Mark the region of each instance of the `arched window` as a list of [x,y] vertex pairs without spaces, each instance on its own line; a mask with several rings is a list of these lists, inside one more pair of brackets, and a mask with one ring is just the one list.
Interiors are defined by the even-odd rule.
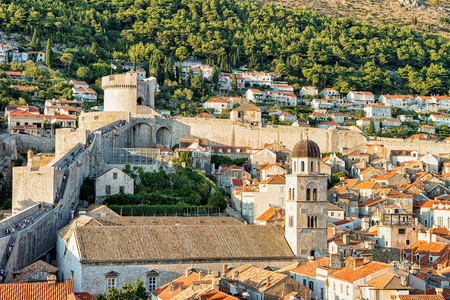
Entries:
[[320,162],[317,163],[317,168],[316,172],[319,173],[320,173]]
[[305,164],[303,160],[301,163],[301,172],[305,172]]
[[293,166],[293,172],[297,172],[297,166],[296,161],[294,161]]
[[313,200],[316,201],[317,199],[317,190],[315,187],[313,190]]
[[310,199],[310,190],[311,189],[307,188],[306,193],[306,200],[309,201]]
[[295,188],[292,188],[292,200],[295,200]]
[[314,163],[315,162],[311,161],[310,166],[311,167],[310,171],[313,172],[314,172]]

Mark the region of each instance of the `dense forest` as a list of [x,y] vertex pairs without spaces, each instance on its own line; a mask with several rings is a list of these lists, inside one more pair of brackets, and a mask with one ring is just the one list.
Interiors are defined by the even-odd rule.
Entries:
[[130,0],[122,1],[90,0],[53,1],[45,0],[9,0],[0,2],[0,25],[6,34],[16,32],[26,36],[36,36],[41,42],[50,39],[54,44],[61,43],[70,47],[65,51],[73,53],[74,71],[84,65],[91,65],[107,61],[112,58],[145,62],[151,74],[156,73],[166,63],[185,59],[192,55],[218,65],[225,71],[246,65],[249,69],[277,71],[292,83],[316,85],[320,88],[332,86],[344,93],[354,89],[363,89],[378,93],[447,94],[450,77],[450,43],[442,38],[417,34],[408,27],[397,28],[393,25],[374,27],[345,18],[334,18],[322,16],[311,10],[304,8],[289,9],[269,4],[263,5],[253,1],[227,0]]

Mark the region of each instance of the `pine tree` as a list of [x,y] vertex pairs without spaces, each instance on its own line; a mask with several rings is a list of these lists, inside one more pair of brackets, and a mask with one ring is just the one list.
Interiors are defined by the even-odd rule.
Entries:
[[232,80],[231,84],[234,91],[237,92],[238,87],[237,84],[237,79],[236,74],[233,74],[232,76]]
[[178,64],[177,72],[178,80],[178,84],[181,85],[182,85],[183,81],[182,76],[182,69],[180,61]]
[[50,39],[48,39],[46,47],[45,59],[45,63],[48,68],[51,68],[51,43]]
[[211,74],[211,82],[215,84],[217,84],[219,79],[219,73],[216,67],[217,66],[214,66]]
[[36,48],[38,44],[37,32],[35,28],[30,44],[30,46],[32,49],[36,49]]
[[187,85],[190,89],[193,80],[194,78],[193,74],[192,69],[189,69],[188,77],[187,81]]

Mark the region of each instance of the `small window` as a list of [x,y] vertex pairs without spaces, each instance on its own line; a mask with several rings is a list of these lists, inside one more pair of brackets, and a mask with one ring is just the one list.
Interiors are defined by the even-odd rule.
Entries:
[[125,193],[125,186],[120,186],[119,189],[119,193]]
[[105,188],[105,193],[106,195],[110,195],[111,193],[111,186],[110,185],[106,185]]
[[388,245],[388,241],[385,242],[386,248]]
[[416,254],[416,260],[420,260],[420,255],[418,254]]
[[98,116],[94,116],[94,120],[98,120]]
[[294,227],[294,217],[293,216],[289,216],[289,227]]
[[307,286],[307,284],[306,279],[303,279],[303,285],[306,286]]
[[405,229],[403,228],[399,228],[398,230],[398,234],[405,234]]
[[314,282],[313,281],[309,281],[309,288],[312,290],[310,291],[314,291]]
[[333,216],[334,216],[334,212],[330,212],[330,215]]
[[116,171],[115,173],[114,171],[113,175],[113,179],[117,179],[118,176]]
[[148,277],[148,291],[152,291],[156,289],[157,287],[157,277],[155,277],[151,276],[153,277]]
[[433,262],[433,258],[430,254],[429,261],[429,262]]
[[406,245],[410,245],[410,240],[408,238],[406,241]]
[[116,288],[116,278],[107,278],[107,290],[109,291],[110,288]]

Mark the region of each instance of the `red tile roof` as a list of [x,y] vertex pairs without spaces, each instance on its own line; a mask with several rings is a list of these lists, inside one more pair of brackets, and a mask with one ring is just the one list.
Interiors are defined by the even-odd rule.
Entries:
[[[73,281],[74,280],[70,279],[65,282],[52,284],[48,284],[47,282],[37,283],[24,283],[4,284],[0,284],[0,299],[29,300],[79,300],[75,297]],[[95,299],[94,297],[89,299]]]
[[375,261],[371,261],[369,262],[365,261],[364,264],[356,269],[354,269],[353,264],[343,268],[339,269],[328,276],[335,279],[344,281],[352,283],[358,280],[368,276],[379,271],[390,267],[390,265],[383,263]]
[[313,261],[299,266],[291,270],[291,272],[297,274],[313,278],[317,277],[316,276],[316,268],[321,266],[326,267],[324,266],[329,266],[330,262],[330,258],[324,257]]

